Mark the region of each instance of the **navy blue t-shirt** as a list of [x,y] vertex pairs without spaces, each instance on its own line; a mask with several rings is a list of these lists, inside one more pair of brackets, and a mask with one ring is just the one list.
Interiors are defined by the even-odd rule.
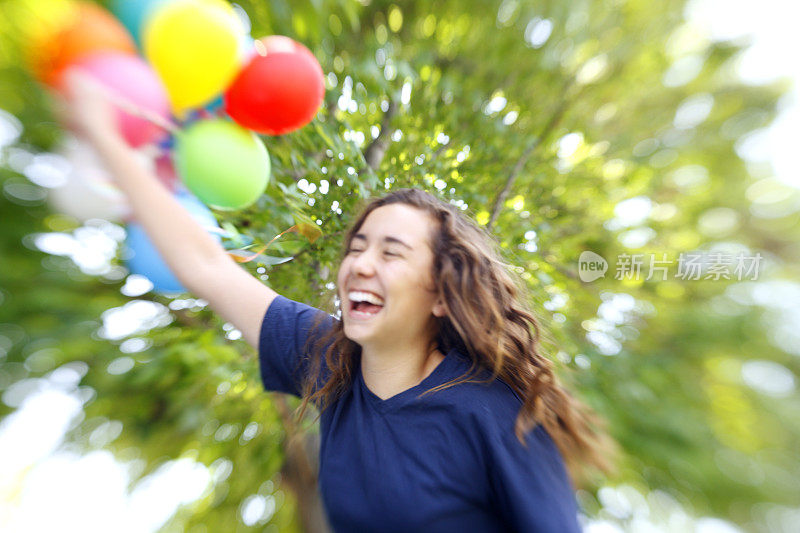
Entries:
[[[510,387],[498,379],[489,384],[464,383],[418,397],[423,392],[461,376],[471,367],[467,358],[452,350],[420,384],[383,401],[366,387],[359,367],[347,392],[321,414],[320,429],[321,440],[319,486],[331,526],[338,532],[361,531],[412,532],[550,532],[567,533],[580,531],[574,495],[560,453],[542,425],[528,433],[525,449],[514,434],[514,425],[521,403]],[[304,351],[311,326],[322,314],[330,325],[334,318],[315,308],[278,296],[267,310],[261,328],[259,351],[261,375],[265,389],[299,395],[307,356]]]

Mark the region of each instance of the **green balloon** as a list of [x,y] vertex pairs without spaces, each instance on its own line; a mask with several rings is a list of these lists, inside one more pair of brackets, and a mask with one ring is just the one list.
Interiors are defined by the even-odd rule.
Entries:
[[189,190],[207,205],[220,209],[240,209],[251,205],[264,192],[269,180],[271,169],[269,155],[265,146],[254,133],[234,123],[219,119],[197,121],[176,135],[175,161],[178,173]]

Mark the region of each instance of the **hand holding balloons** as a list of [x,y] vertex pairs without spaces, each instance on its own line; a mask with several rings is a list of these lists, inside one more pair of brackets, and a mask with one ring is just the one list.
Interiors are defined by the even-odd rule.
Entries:
[[108,100],[101,84],[94,80],[87,74],[77,69],[68,69],[61,78],[60,87],[67,101],[56,101],[58,114],[63,122],[76,133],[91,140],[119,136],[114,107]]
[[[293,131],[310,122],[320,107],[324,93],[324,76],[318,61],[307,48],[287,37],[271,36],[253,42],[230,4],[224,0],[111,0],[113,9],[140,41],[149,64],[135,54],[134,43],[120,22],[99,6],[77,1],[67,15],[56,17],[46,40],[34,40],[40,75],[70,98],[66,122],[100,148],[109,148],[108,139],[124,141],[133,149],[154,143],[164,150],[174,146],[174,157],[159,160],[155,173],[170,187],[175,187],[172,158],[181,181],[203,202],[219,209],[241,209],[253,204],[265,190],[271,172],[269,154],[260,139],[251,130],[275,136]],[[209,118],[220,106],[237,122]],[[181,130],[169,120],[170,109],[182,123]],[[166,138],[165,130],[174,136]]]
[[[109,95],[136,108],[140,114],[144,112],[159,117],[165,122],[169,116],[169,105],[164,88],[157,76],[147,63],[137,56],[116,53],[102,52],[84,56],[76,60],[71,67],[91,76],[94,80],[104,87]],[[116,113],[119,130],[126,141],[133,147],[138,147],[151,142],[164,135],[164,131],[150,120],[118,109]]]

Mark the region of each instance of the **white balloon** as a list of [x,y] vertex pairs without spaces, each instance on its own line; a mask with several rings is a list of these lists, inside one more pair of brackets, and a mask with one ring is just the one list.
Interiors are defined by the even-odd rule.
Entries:
[[[69,163],[65,184],[49,191],[49,199],[53,209],[76,218],[82,222],[94,218],[104,219],[113,222],[121,222],[130,216],[131,211],[124,193],[114,185],[113,179],[92,147],[79,139],[72,137],[66,139],[58,151]],[[143,154],[139,154],[142,163],[152,169],[152,160]]]

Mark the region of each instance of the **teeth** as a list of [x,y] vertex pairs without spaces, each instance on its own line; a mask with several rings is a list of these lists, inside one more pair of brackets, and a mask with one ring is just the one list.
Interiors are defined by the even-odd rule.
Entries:
[[357,302],[361,302],[365,301],[375,305],[383,305],[383,300],[379,297],[373,294],[365,292],[357,291],[352,291],[347,294],[351,301]]

